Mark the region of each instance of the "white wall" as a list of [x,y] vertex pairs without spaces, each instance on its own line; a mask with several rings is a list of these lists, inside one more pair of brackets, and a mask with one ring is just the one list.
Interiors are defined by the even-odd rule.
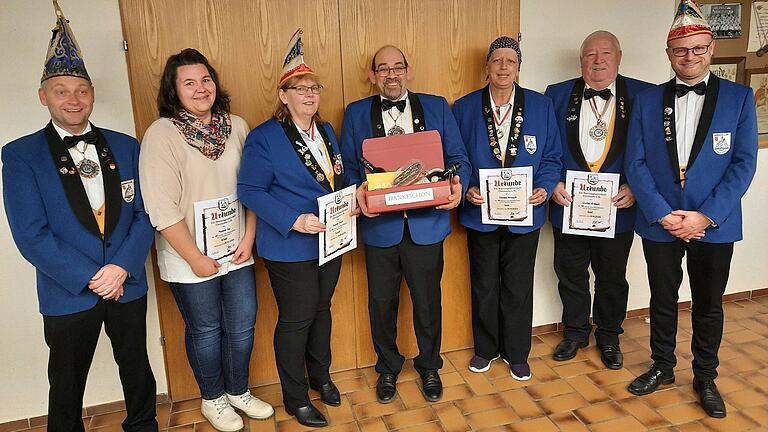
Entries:
[[[656,83],[667,81],[672,75],[668,60],[664,52],[666,37],[677,4],[676,0],[647,0],[639,3],[605,0],[555,1],[521,0],[521,43],[522,55],[521,86],[543,92],[547,85],[580,76],[579,49],[584,37],[596,30],[608,30],[615,34],[621,42],[623,54],[620,74]],[[744,231],[745,240],[736,244],[727,293],[764,288],[768,287],[768,268],[765,264],[764,245],[768,243],[768,225],[761,222],[768,209],[768,203],[763,199],[768,181],[768,150],[759,150],[758,172],[743,202],[745,226]],[[550,225],[546,225],[542,232],[539,247],[535,280],[534,311],[534,326],[561,321],[562,307],[557,291],[557,280],[552,269],[553,255],[553,244]],[[627,270],[630,286],[629,309],[647,308],[650,296],[640,238],[636,235]],[[680,291],[680,301],[690,300],[690,289],[686,278]]]
[[[46,373],[48,351],[42,336],[42,319],[38,312],[34,270],[19,254],[11,238],[4,212],[0,206],[0,339],[0,422],[46,414],[48,385]],[[48,110],[39,103],[37,93],[43,64],[55,19],[50,0],[4,1],[0,5],[0,50],[6,58],[0,71],[0,80],[3,84],[3,100],[0,104],[0,116],[3,120],[0,130],[0,145],[44,127],[49,119]],[[117,1],[68,0],[60,2],[84,53],[84,58],[96,90],[96,102],[92,119],[94,124],[133,135],[135,133],[125,57],[122,48],[121,24]],[[123,399],[116,366],[113,361],[108,339],[102,334],[90,374],[84,404],[89,406]],[[148,340],[150,360],[157,380],[159,393],[167,393],[167,388],[154,290],[151,286],[148,307]]]

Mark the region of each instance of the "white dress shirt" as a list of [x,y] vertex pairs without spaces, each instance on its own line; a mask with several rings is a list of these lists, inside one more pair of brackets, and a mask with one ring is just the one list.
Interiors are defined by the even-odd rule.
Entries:
[[[684,167],[687,166],[700,117],[703,107],[705,95],[698,95],[693,91],[689,91],[685,96],[679,97],[676,96],[675,115],[676,139],[678,159],[679,164]],[[678,78],[676,78],[676,84],[687,84]],[[709,76],[709,72],[702,81],[708,83]]]
[[[91,207],[95,210],[101,208],[105,201],[105,198],[102,173],[98,153],[94,145],[87,144],[81,140],[74,146],[68,149],[70,155],[76,167],[84,158],[88,158],[99,166],[98,174],[93,178],[88,179],[81,176],[79,177],[83,185]],[[61,128],[54,123],[52,123],[62,140],[66,137],[75,135]],[[77,135],[81,135],[91,131],[90,122],[84,130]]]
[[303,131],[297,124],[296,126],[301,136],[315,159],[320,165],[327,177],[332,170],[329,160],[326,156],[327,150],[326,145],[321,135],[315,122],[313,120],[311,128],[308,132]]
[[[382,111],[383,124],[385,132],[389,135],[389,131],[393,126],[397,125],[403,129],[405,134],[414,133],[411,107],[408,98],[408,91],[396,101],[405,100],[406,102],[405,110],[401,113],[394,105],[389,111]],[[386,99],[382,96],[380,96],[382,101]]]
[[[591,138],[589,134],[590,129],[597,125],[597,117],[594,113],[591,106],[590,101],[586,99],[582,101],[580,112],[579,139],[582,152],[585,158],[588,163],[593,163],[601,159],[605,150],[608,139],[607,132],[605,139],[598,141]],[[606,126],[606,132],[610,130],[611,124],[615,109],[616,94],[615,81],[608,87],[611,91],[612,96],[607,102],[597,95],[593,99],[598,113],[605,111],[602,120]],[[591,86],[585,84],[585,90]]]
[[[513,87],[513,90],[508,101],[505,103],[499,106],[500,110],[499,114],[497,114],[497,106],[492,96],[490,98],[491,108],[494,116],[494,122],[497,132],[497,137],[500,129],[503,133],[503,137],[497,140],[499,145],[500,152],[503,157],[506,157],[508,144],[511,131],[513,118],[515,115],[512,111],[514,108],[514,95],[515,91]],[[503,119],[503,120],[500,126],[497,122]]]

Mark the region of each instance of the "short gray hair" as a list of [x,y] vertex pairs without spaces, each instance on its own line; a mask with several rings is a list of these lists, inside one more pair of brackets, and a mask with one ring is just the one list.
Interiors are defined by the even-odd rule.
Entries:
[[600,37],[606,37],[612,41],[619,52],[621,52],[621,48],[620,43],[617,37],[612,33],[608,31],[602,30],[597,30],[586,37],[582,43],[580,49],[580,53],[579,58],[583,57],[583,53],[585,45],[591,40]]

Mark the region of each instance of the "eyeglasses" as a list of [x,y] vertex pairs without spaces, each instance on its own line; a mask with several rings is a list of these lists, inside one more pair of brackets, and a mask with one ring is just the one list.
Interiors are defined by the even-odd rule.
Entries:
[[297,85],[299,86],[286,87],[286,90],[291,89],[295,90],[297,94],[303,96],[309,94],[310,92],[313,94],[320,94],[323,88],[323,85],[317,85],[309,86]]
[[683,57],[687,56],[688,52],[691,51],[695,55],[700,56],[705,54],[708,50],[712,43],[711,41],[708,45],[698,45],[691,48],[681,47],[673,48],[669,48],[670,52],[676,57]]
[[400,76],[404,74],[407,70],[407,66],[396,66],[394,67],[380,67],[374,71],[378,76],[383,77],[387,77],[392,71],[395,75]]

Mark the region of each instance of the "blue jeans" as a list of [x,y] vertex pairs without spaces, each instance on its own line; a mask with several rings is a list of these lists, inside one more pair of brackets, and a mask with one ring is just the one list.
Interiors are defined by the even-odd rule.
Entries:
[[243,394],[248,389],[249,363],[253,345],[257,306],[254,270],[252,265],[228,273],[210,280],[198,283],[169,283],[171,289],[185,323],[185,336],[187,356],[203,398],[209,400],[218,398],[226,392],[233,395]]

